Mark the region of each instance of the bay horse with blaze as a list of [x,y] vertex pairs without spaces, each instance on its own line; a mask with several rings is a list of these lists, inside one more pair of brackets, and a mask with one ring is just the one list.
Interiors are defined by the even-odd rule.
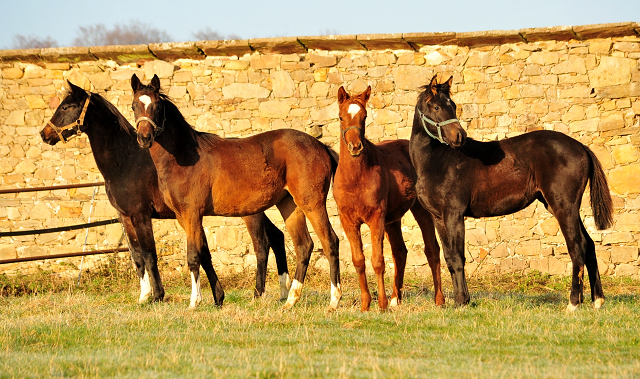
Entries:
[[590,200],[596,227],[601,230],[608,228],[613,224],[612,201],[605,175],[598,159],[588,147],[570,137],[556,131],[538,130],[498,141],[481,142],[468,138],[456,117],[456,105],[449,96],[453,78],[439,85],[435,75],[417,99],[410,142],[411,159],[418,176],[417,188],[419,201],[435,218],[435,225],[442,242],[445,259],[452,278],[456,305],[468,304],[469,297],[464,270],[464,241],[465,233],[464,216],[477,218],[505,215],[520,211],[538,199],[555,216],[563,233],[572,263],[572,280],[568,311],[574,311],[583,301],[583,281],[585,264],[589,275],[593,305],[597,310],[605,301],[598,269],[594,243],[588,234],[580,216],[580,206],[586,186],[590,183]]
[[[90,93],[68,81],[70,90],[40,133],[43,141],[51,145],[67,141],[83,133],[87,135],[96,164],[105,181],[105,187],[110,203],[118,212],[128,238],[132,259],[135,264],[141,287],[139,303],[145,302],[152,296],[153,301],[161,301],[165,294],[157,264],[157,255],[152,226],[152,219],[176,219],[175,214],[164,201],[158,185],[158,178],[156,170],[148,150],[139,148],[135,130],[113,104],[97,93]],[[283,233],[262,213],[250,215],[243,218],[253,243],[257,259],[256,285],[254,295],[259,296],[264,293],[269,246],[273,249],[280,278],[281,296],[287,296],[288,271]]]
[[425,246],[424,251],[432,272],[434,283],[434,296],[436,305],[444,305],[444,296],[442,292],[439,248],[431,215],[416,200],[416,174],[409,157],[409,141],[401,139],[374,144],[365,138],[366,105],[371,95],[370,85],[364,92],[351,97],[342,86],[338,91],[339,115],[341,128],[340,139],[340,158],[334,181],[333,193],[338,208],[340,220],[351,246],[353,263],[358,275],[361,292],[361,311],[369,311],[371,299],[365,272],[365,258],[362,245],[361,230],[362,224],[367,224],[371,231],[372,254],[371,259],[373,269],[376,275],[378,287],[378,304],[381,311],[386,310],[388,303],[384,281],[385,266],[383,252],[383,243],[385,232],[390,244],[394,263],[394,279],[390,305],[397,306],[402,298],[402,289],[407,256],[407,249],[402,235],[401,218],[410,209],[421,230]]
[[[223,138],[218,135],[196,131],[188,124],[179,110],[161,90],[159,77],[154,76],[149,85],[143,85],[134,73],[131,80],[133,92],[133,109],[136,120],[138,144],[148,150],[158,173],[159,187],[167,204],[174,212],[187,237],[187,257],[192,280],[191,306],[195,307],[200,301],[199,266],[211,266],[207,243],[202,226],[202,215],[207,214],[230,216],[243,216],[260,212],[276,204],[283,217],[296,251],[297,267],[285,308],[290,308],[298,301],[314,245],[305,222],[308,218],[321,243],[329,262],[331,283],[330,309],[335,309],[341,297],[338,249],[338,238],[330,224],[326,208],[328,191],[337,163],[330,150],[316,139],[300,131],[289,129],[273,130],[245,138]],[[208,280],[216,285],[214,296],[216,304],[222,304],[224,293],[215,273],[212,269]]]

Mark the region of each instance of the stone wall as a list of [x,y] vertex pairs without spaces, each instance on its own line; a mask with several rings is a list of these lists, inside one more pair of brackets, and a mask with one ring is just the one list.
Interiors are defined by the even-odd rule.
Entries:
[[[453,97],[460,109],[459,116],[471,137],[486,141],[504,138],[539,129],[558,130],[589,146],[600,159],[608,177],[615,206],[615,227],[605,231],[596,231],[586,195],[581,212],[588,230],[595,242],[600,270],[606,275],[639,277],[640,195],[640,25],[636,23],[466,33],[428,33],[284,38],[147,45],[0,51],[0,188],[27,187],[101,181],[85,136],[53,147],[43,144],[38,133],[60,102],[66,80],[104,96],[132,120],[130,78],[134,72],[146,82],[155,74],[195,128],[228,137],[240,137],[278,128],[291,128],[305,131],[327,144],[337,146],[339,129],[336,93],[341,85],[353,94],[371,85],[373,89],[365,135],[372,141],[409,137],[418,87],[427,83],[434,74],[454,78]],[[570,260],[556,220],[537,202],[519,213],[502,217],[466,220],[466,250],[468,275],[536,271],[561,275],[569,274]],[[0,227],[2,231],[60,226],[107,219],[116,216],[100,187],[91,212],[92,188],[0,195]],[[215,263],[220,269],[237,271],[256,266],[248,235],[239,218],[208,217],[204,223]],[[0,239],[0,259],[82,251],[85,231]],[[175,221],[154,221],[154,231],[165,269],[186,270],[184,234]],[[409,214],[403,219],[403,229],[410,252],[407,269],[427,272],[420,232]],[[30,272],[40,268],[71,274],[76,272],[79,258],[1,265],[0,273]],[[119,224],[92,229],[88,234],[88,249],[104,249],[122,243],[123,233]],[[335,204],[331,198],[328,205],[332,223],[341,239],[340,250],[343,270],[352,270],[350,248],[339,223]],[[329,267],[321,254],[313,254],[315,267]],[[272,208],[267,214],[283,229],[282,217]],[[90,266],[108,257],[85,258]],[[365,247],[370,255],[370,245],[365,226]],[[290,240],[286,240],[289,254],[293,255]]]

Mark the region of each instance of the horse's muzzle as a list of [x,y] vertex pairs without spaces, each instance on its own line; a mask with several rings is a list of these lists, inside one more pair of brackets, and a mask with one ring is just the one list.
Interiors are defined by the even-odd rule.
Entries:
[[141,148],[150,148],[152,145],[154,141],[153,135],[149,134],[145,136],[139,133],[137,135],[137,139],[138,143]]
[[348,149],[350,154],[351,155],[355,157],[359,156],[361,153],[363,149],[363,145],[361,142],[357,142],[356,144],[349,142],[347,146]]

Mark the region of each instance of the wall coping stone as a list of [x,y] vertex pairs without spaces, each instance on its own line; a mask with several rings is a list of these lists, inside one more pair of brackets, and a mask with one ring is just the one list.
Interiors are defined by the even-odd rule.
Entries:
[[111,59],[121,63],[158,59],[169,61],[180,59],[204,59],[208,56],[239,56],[256,51],[265,54],[301,54],[311,50],[345,51],[356,50],[418,50],[424,45],[439,45],[477,46],[535,42],[550,40],[559,40],[564,41],[574,39],[578,41],[597,38],[611,38],[629,36],[640,36],[640,22],[620,22],[614,23],[573,26],[560,26],[511,30],[496,30],[458,33],[454,32],[341,35],[298,37],[260,38],[245,40],[234,40],[160,43],[145,45],[129,45],[82,47],[67,47],[17,50],[0,50],[0,62],[20,61],[32,63],[41,61],[58,63]]

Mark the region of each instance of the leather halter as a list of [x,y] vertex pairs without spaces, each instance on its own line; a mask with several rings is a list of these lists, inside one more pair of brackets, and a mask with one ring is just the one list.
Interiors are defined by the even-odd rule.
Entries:
[[347,128],[343,130],[342,129],[341,137],[342,135],[342,139],[346,144],[347,142],[345,136],[346,132],[353,129],[357,129],[360,133],[361,135],[362,133],[362,129],[358,126],[352,126]]
[[[458,118],[455,118],[440,122],[436,122],[432,120],[427,117],[421,112],[419,108],[417,108],[421,120],[423,125],[423,127],[427,134],[434,139],[435,139],[444,144],[449,145],[442,137],[442,132],[441,127],[455,122],[459,122]],[[436,127],[439,136],[436,136],[429,131],[425,121],[430,124]]]
[[136,131],[139,123],[143,121],[147,121],[148,122],[153,126],[154,130],[154,138],[158,136],[164,129],[164,124],[166,120],[165,109],[163,104],[163,118],[162,123],[159,127],[151,118],[144,116],[138,117],[135,122]]
[[[83,126],[85,116],[86,116],[87,109],[90,102],[91,93],[88,93],[88,96],[86,100],[79,118],[75,121],[67,125],[60,127],[55,126],[50,119],[47,123],[57,134],[60,140],[66,143],[67,142],[74,137],[79,136],[82,132],[80,129],[81,126]],[[62,132],[65,130],[75,128],[73,127],[77,126],[76,133],[69,136],[68,139],[63,136]]]

